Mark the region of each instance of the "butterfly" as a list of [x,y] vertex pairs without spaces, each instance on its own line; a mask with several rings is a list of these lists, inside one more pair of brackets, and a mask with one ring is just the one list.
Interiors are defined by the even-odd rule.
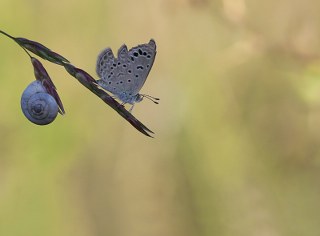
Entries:
[[120,47],[117,54],[117,58],[115,58],[111,48],[104,49],[99,55],[97,59],[96,72],[100,79],[97,82],[102,88],[110,92],[118,99],[122,102],[122,105],[128,103],[132,105],[130,112],[132,111],[135,103],[142,101],[144,97],[147,98],[157,104],[159,99],[143,94],[139,94],[140,91],[145,82],[154,62],[156,54],[156,43],[152,38],[148,43],[139,45],[128,50],[126,45],[124,44]]

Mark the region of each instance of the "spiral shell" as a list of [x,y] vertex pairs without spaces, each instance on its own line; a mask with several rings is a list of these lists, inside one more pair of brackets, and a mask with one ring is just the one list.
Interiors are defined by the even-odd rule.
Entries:
[[28,120],[35,124],[40,125],[45,125],[49,124],[54,121],[58,113],[58,106],[54,98],[49,94],[47,92],[40,81],[36,80],[29,84],[27,88],[24,91],[21,98],[21,108],[24,114]]

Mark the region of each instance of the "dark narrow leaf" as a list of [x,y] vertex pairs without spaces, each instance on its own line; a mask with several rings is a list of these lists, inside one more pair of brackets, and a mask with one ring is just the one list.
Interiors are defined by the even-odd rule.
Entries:
[[37,42],[33,41],[23,38],[14,38],[14,39],[19,45],[33,53],[47,60],[60,65],[63,65],[63,63],[69,63],[69,61],[67,59],[60,55],[52,51],[48,48],[41,44]]
[[47,72],[43,66],[40,61],[35,58],[32,57],[31,60],[32,64],[33,64],[35,76],[37,80],[41,81],[42,84],[50,95],[55,99],[58,105],[59,109],[59,113],[63,115],[65,112],[62,102],[56,90],[56,88],[53,82]]

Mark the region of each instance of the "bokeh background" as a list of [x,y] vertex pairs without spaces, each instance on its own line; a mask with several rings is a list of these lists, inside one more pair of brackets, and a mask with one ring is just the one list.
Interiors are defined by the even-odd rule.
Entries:
[[101,236],[105,235],[122,236],[194,236],[233,235],[242,236],[320,235],[320,2],[316,0],[145,0],[136,1],[86,0],[55,1],[42,0],[0,0],[0,28],[15,36],[20,36],[38,41],[66,57],[75,65],[95,76],[96,57],[102,49],[109,46],[115,51],[125,42],[129,48],[155,38],[158,48],[156,61],[142,92],[162,99],[159,106],[145,100],[134,108],[134,115],[155,133],[154,139],[144,136],[58,66],[42,60],[58,89],[67,113],[64,117],[59,116],[53,124],[42,127],[36,126],[26,120],[20,109],[20,96],[25,87],[34,80],[32,67],[28,57],[15,43],[0,35],[0,214],[0,235],[7,236]]

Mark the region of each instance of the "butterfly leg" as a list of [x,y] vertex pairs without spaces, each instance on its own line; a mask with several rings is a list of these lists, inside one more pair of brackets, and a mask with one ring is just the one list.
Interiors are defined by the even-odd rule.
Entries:
[[131,113],[133,109],[134,105],[135,104],[133,104],[130,109],[129,112]]
[[125,107],[125,104],[127,103],[123,102],[122,101],[121,106]]

